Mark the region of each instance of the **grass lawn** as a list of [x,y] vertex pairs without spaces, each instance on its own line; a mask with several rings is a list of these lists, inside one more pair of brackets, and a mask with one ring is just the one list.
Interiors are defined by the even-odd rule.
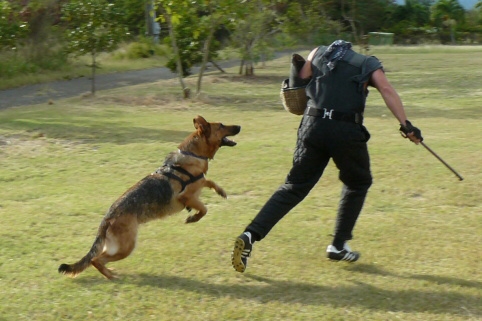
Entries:
[[[289,57],[271,61],[256,70],[256,78],[237,76],[237,68],[228,69],[227,75],[214,72],[205,75],[202,96],[184,102],[176,79],[100,92],[95,98],[77,97],[42,105],[15,107],[0,112],[0,320],[304,320],[482,320],[481,191],[482,47],[437,47],[401,48],[372,48],[370,53],[382,60],[389,78],[404,101],[409,119],[421,129],[426,143],[466,179],[461,182],[428,151],[400,137],[397,123],[374,88],[369,95],[365,123],[372,135],[369,145],[374,182],[355,230],[351,246],[362,253],[361,261],[353,264],[328,262],[325,257],[325,248],[330,243],[341,186],[334,165],[330,163],[323,177],[307,198],[288,214],[262,242],[256,243],[247,271],[239,275],[231,266],[230,255],[234,241],[276,188],[282,183],[290,167],[300,117],[287,113],[280,105],[279,85],[289,72]],[[143,225],[140,230],[136,251],[127,259],[110,264],[120,278],[110,282],[91,267],[74,279],[57,274],[60,263],[73,263],[86,254],[94,240],[101,219],[113,201],[132,185],[161,165],[163,160],[193,129],[192,120],[198,113],[208,120],[241,125],[236,148],[223,147],[210,164],[208,176],[226,190],[229,199],[225,200],[206,189],[201,198],[208,205],[209,212],[198,224],[183,224],[187,212]],[[187,78],[192,89],[197,78]]]

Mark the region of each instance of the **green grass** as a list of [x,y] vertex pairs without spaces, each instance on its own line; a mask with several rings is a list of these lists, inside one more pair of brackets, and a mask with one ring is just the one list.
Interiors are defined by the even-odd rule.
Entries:
[[[404,100],[410,120],[422,130],[426,143],[466,178],[461,182],[423,147],[415,145],[400,137],[396,120],[390,115],[376,90],[372,89],[368,100],[366,125],[373,136],[369,143],[374,181],[356,228],[352,247],[362,252],[362,259],[355,264],[333,263],[326,260],[324,251],[330,241],[341,187],[335,167],[330,163],[323,177],[307,198],[282,220],[262,242],[256,244],[246,274],[235,273],[230,263],[230,254],[234,240],[283,180],[289,169],[300,117],[284,112],[279,101],[279,85],[289,71],[288,58],[276,60],[257,70],[257,78],[238,77],[233,67],[226,76],[213,71],[205,77],[202,97],[188,101],[182,101],[178,81],[172,80],[101,92],[94,98],[76,98],[54,101],[52,105],[23,106],[0,111],[0,320],[352,320],[480,320],[482,316],[481,216],[482,144],[481,140],[482,96],[482,47],[464,50],[420,49],[415,55],[412,48],[373,48],[372,53],[383,61],[388,76]],[[224,200],[211,191],[204,191],[202,197],[209,209],[208,215],[196,224],[184,225],[187,212],[141,226],[136,251],[127,259],[110,264],[121,278],[110,283],[92,267],[73,280],[57,274],[60,263],[72,263],[82,257],[90,248],[102,216],[116,198],[134,183],[157,168],[165,157],[193,130],[191,118],[200,113],[208,120],[242,125],[236,148],[223,147],[210,164],[208,175],[228,192],[228,199]],[[190,77],[187,82],[194,88],[196,79]]]

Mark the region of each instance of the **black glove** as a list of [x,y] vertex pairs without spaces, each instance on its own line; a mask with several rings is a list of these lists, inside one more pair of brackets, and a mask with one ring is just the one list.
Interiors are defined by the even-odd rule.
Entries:
[[408,135],[409,134],[413,134],[413,136],[417,139],[421,141],[423,141],[423,137],[421,135],[421,130],[416,127],[412,125],[410,121],[406,120],[406,125],[400,124],[400,132],[401,132],[403,137],[412,140]]

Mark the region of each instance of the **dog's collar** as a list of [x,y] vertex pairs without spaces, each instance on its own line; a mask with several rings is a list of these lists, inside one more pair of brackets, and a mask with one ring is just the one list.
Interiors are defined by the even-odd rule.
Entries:
[[205,160],[208,160],[208,157],[200,156],[190,152],[181,150],[179,148],[179,152],[182,154],[194,157]]

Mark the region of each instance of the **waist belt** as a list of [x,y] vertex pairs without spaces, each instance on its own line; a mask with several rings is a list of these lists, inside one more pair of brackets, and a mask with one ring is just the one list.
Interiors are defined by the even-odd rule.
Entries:
[[306,114],[312,116],[330,120],[336,120],[350,122],[358,124],[363,124],[363,113],[351,113],[336,111],[332,109],[328,109],[326,108],[320,109],[312,107],[307,107]]

